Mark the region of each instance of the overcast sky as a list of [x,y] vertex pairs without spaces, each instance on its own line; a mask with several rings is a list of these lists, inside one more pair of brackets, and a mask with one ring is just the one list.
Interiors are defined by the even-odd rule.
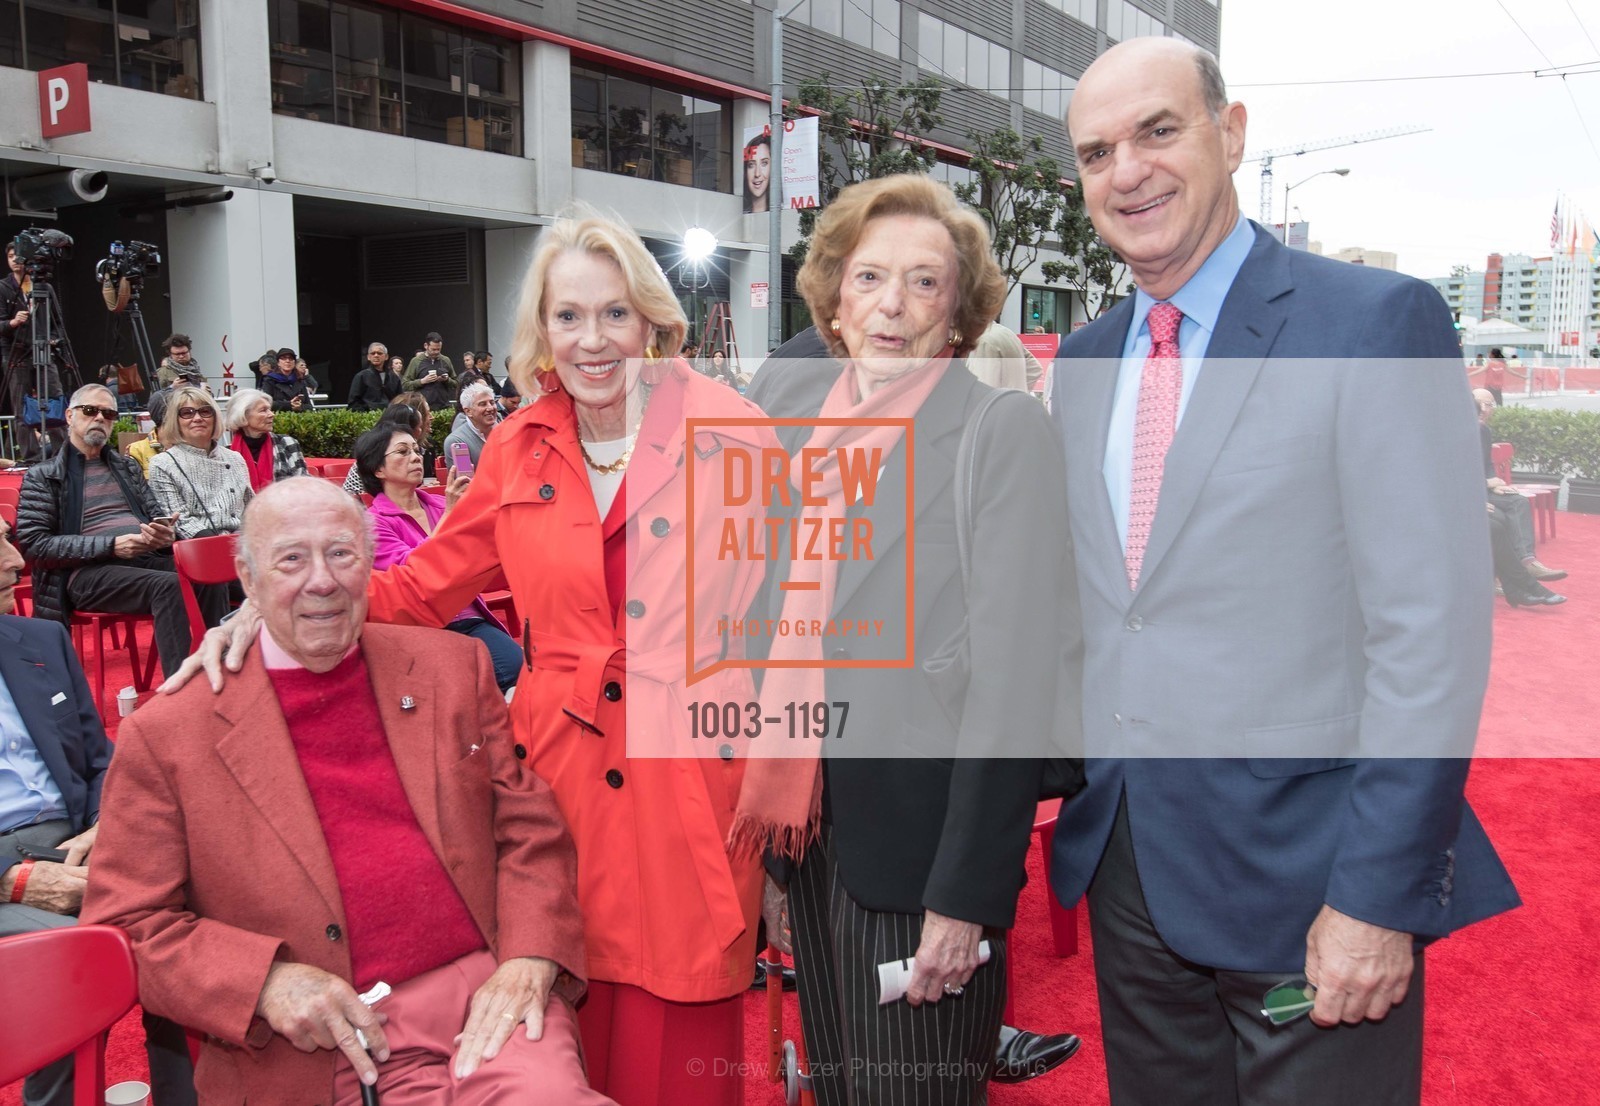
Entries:
[[[1560,77],[1508,76],[1422,81],[1286,86],[1272,82],[1338,81],[1365,78],[1530,70],[1600,61],[1600,2],[1590,0],[1483,0],[1222,0],[1222,64],[1231,97],[1248,105],[1247,153],[1409,124],[1431,127],[1432,132],[1280,159],[1274,163],[1274,221],[1281,219],[1285,188],[1324,169],[1349,168],[1348,177],[1322,176],[1294,190],[1291,202],[1327,253],[1351,245],[1396,252],[1400,270],[1423,277],[1445,275],[1455,263],[1481,269],[1489,252],[1549,255],[1550,219],[1557,191],[1564,191],[1600,227],[1600,66],[1591,74]],[[1259,218],[1260,164],[1248,163],[1235,176],[1243,211]]]

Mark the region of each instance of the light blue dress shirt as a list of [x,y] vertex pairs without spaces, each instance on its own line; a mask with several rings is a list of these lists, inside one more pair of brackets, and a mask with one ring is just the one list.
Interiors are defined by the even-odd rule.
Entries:
[[[1234,228],[1183,286],[1167,300],[1183,313],[1178,339],[1183,373],[1177,418],[1181,422],[1227,294],[1255,242],[1255,226],[1240,213]],[[1142,370],[1151,345],[1147,318],[1156,301],[1141,289],[1135,293],[1133,319],[1124,344],[1109,427],[1103,474],[1119,538],[1125,547],[1130,504],[1135,426]]]
[[69,817],[64,799],[28,731],[5,680],[0,677],[0,832],[6,832],[23,825]]

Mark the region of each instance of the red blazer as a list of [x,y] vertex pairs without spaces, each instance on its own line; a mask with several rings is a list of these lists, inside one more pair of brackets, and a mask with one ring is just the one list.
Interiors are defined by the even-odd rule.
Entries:
[[[259,992],[275,959],[309,963],[350,980],[348,945],[339,935],[345,920],[335,873],[287,728],[257,648],[218,696],[200,679],[173,697],[158,696],[122,723],[113,768],[109,773],[83,920],[121,925],[133,940],[144,1006],[208,1035],[195,1075],[204,1102],[321,1103],[331,1096],[336,1052],[301,1053],[254,1014]],[[423,829],[497,958],[543,956],[567,970],[556,988],[571,1000],[581,994],[586,971],[572,839],[548,789],[514,753],[507,713],[486,652],[469,638],[448,632],[368,624],[360,643],[403,786]]]

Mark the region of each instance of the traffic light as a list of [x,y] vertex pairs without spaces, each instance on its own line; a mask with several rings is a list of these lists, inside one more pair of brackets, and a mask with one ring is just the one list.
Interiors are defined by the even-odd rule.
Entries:
[[1453,321],[1454,329],[1458,331],[1463,330],[1463,325],[1461,322],[1461,312],[1458,310],[1453,313]]

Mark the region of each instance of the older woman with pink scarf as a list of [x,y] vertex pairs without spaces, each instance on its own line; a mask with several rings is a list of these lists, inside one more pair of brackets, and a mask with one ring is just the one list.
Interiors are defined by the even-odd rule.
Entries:
[[[804,1027],[819,1104],[983,1102],[1006,999],[1004,959],[1043,773],[1044,743],[1060,714],[1073,725],[1080,638],[1061,449],[1042,407],[1025,395],[996,395],[959,361],[998,313],[1006,293],[982,219],[959,205],[946,187],[922,177],[900,175],[845,188],[820,221],[798,283],[830,351],[844,365],[818,410],[768,410],[769,416],[818,419],[804,445],[821,470],[791,443],[794,525],[802,531],[845,517],[871,544],[840,559],[775,560],[766,604],[751,614],[782,625],[869,627],[863,635],[773,637],[760,697],[763,717],[783,717],[801,704],[827,704],[829,729],[823,754],[751,760],[741,795],[732,844],[765,851],[776,888],[786,889]],[[964,581],[953,483],[963,448],[972,464],[971,575]],[[904,960],[911,966],[904,1000],[881,1004],[879,964]],[[987,408],[977,434],[963,433],[980,408]]]

